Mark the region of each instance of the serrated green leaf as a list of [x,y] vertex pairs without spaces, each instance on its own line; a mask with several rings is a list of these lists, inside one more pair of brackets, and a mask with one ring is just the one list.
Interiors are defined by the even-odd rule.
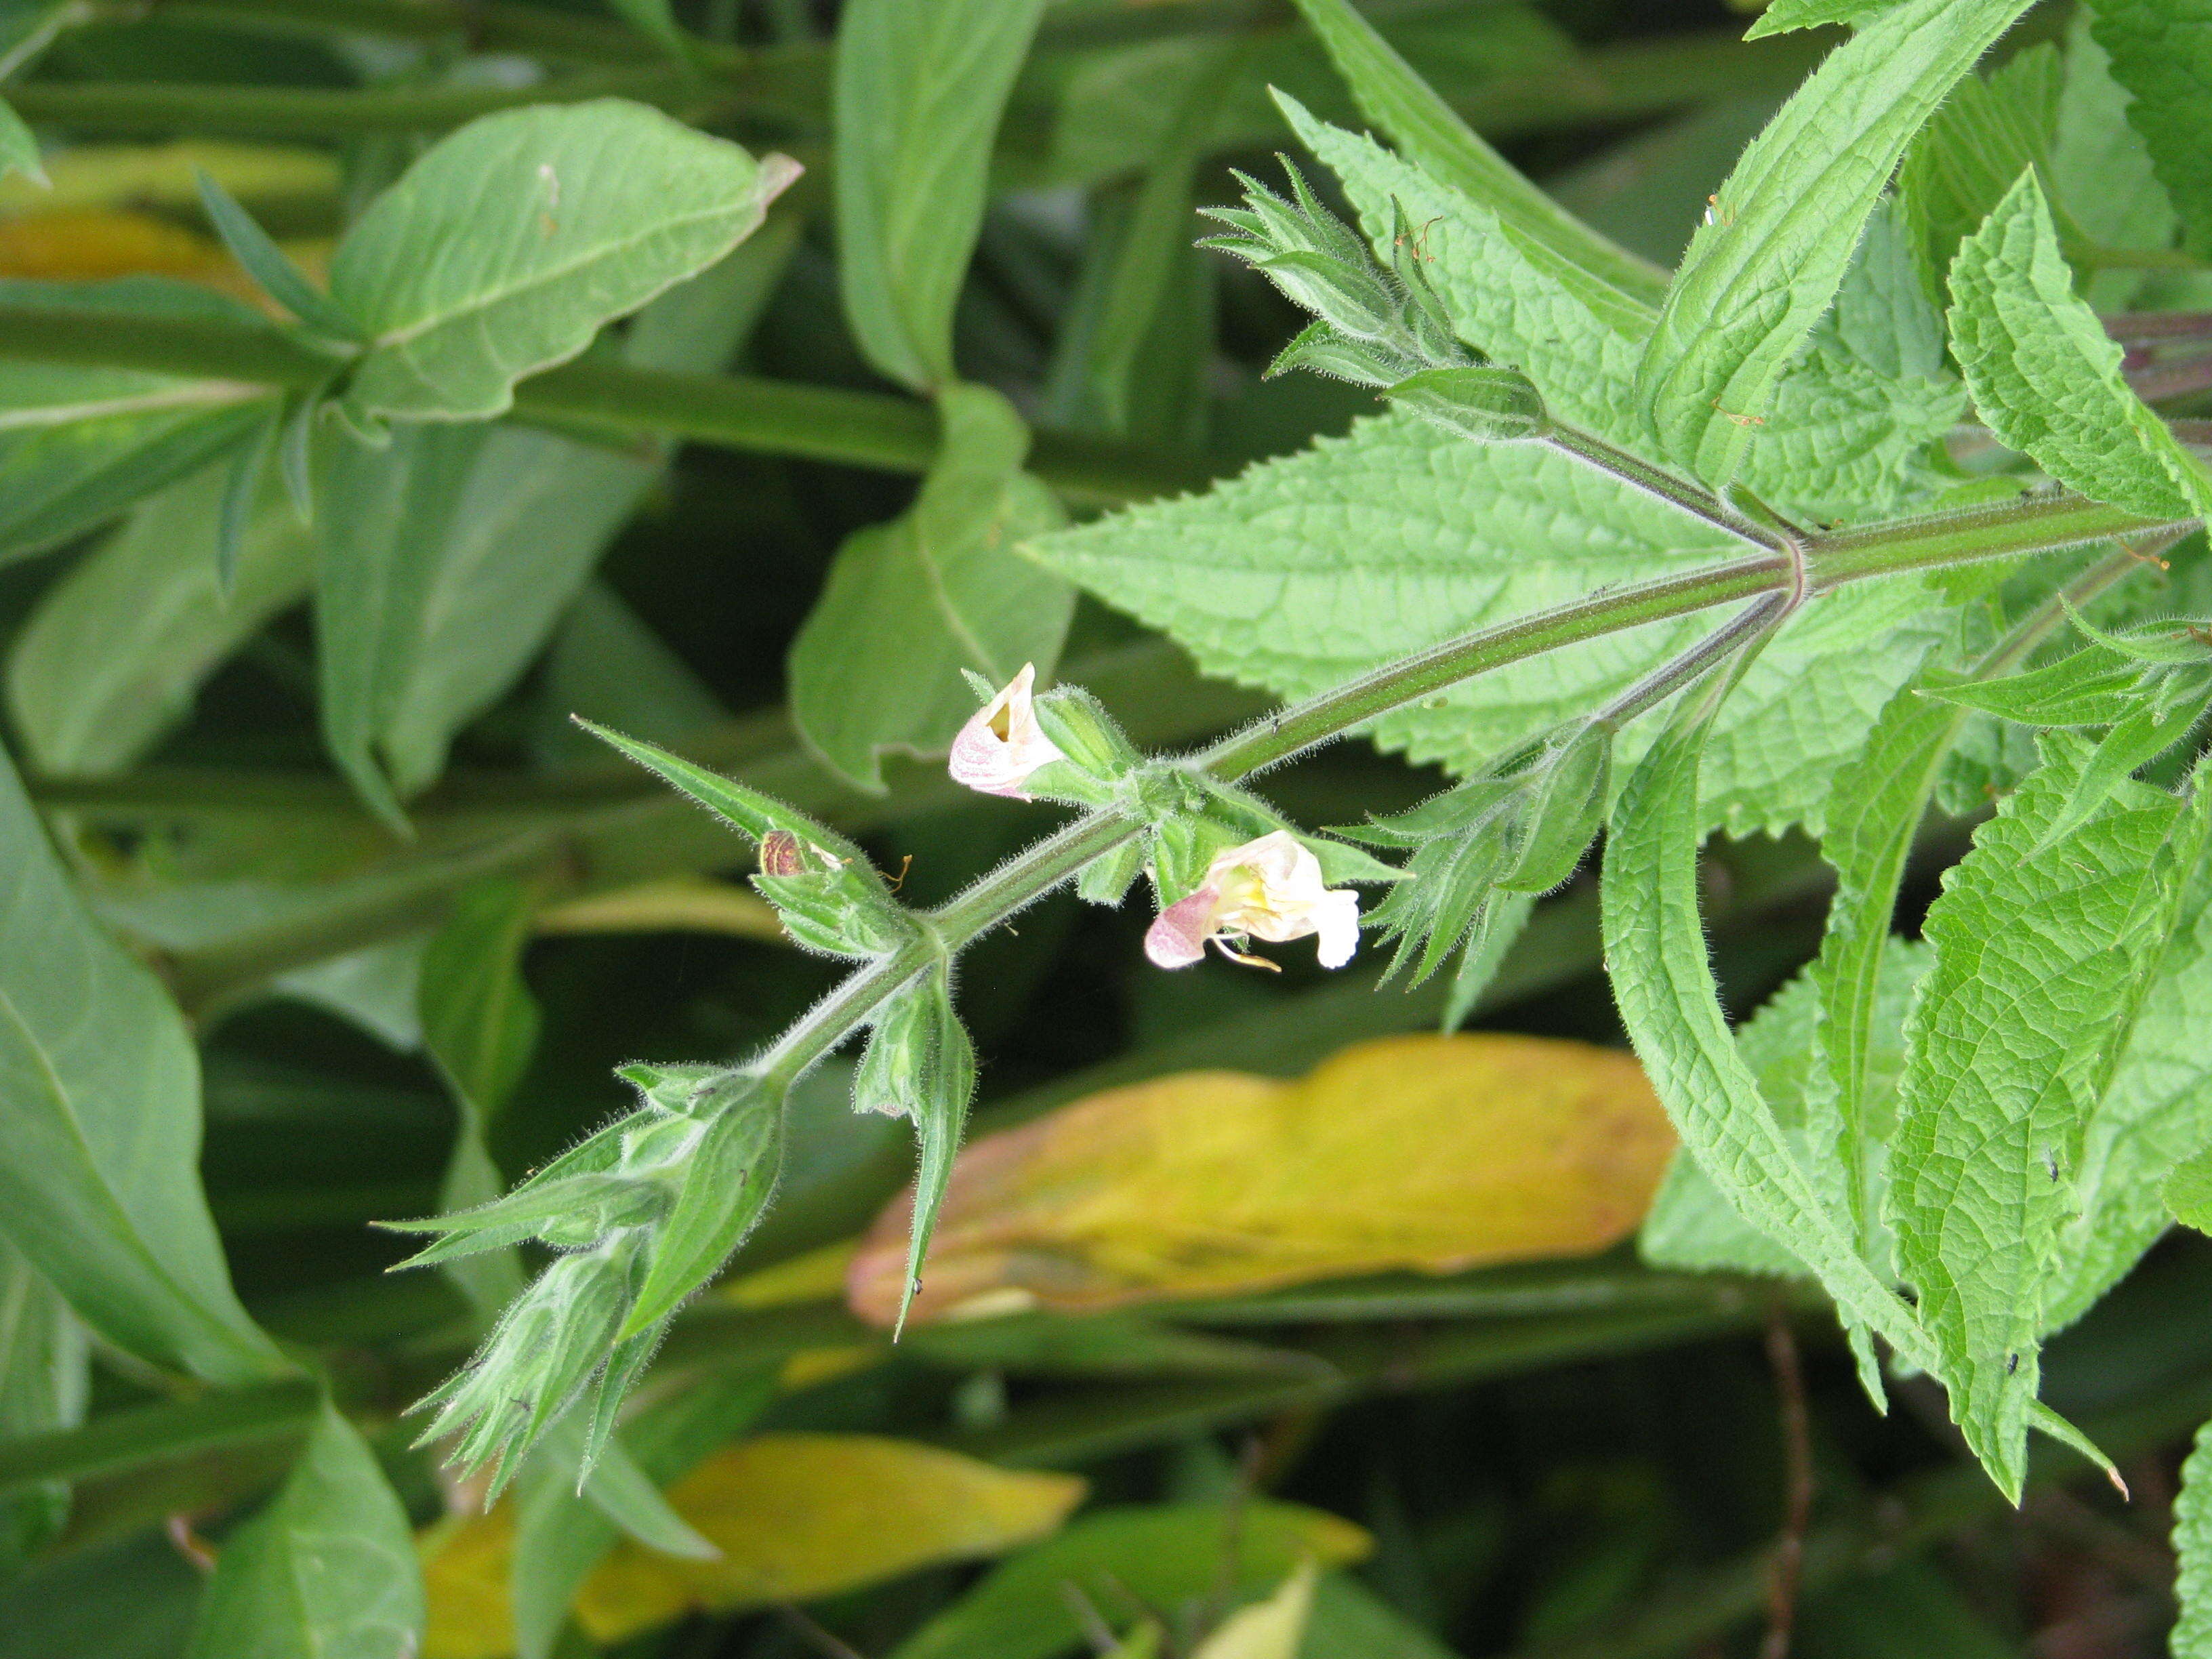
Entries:
[[[2176,213],[2128,110],[2132,97],[2112,74],[2109,57],[2094,33],[2100,10],[2078,7],[2069,26],[2064,51],[2064,75],[2051,146],[2049,176],[2053,192],[2090,241],[2105,249],[2162,250],[2172,246],[2177,225]],[[2142,289],[2147,273],[2115,268],[2090,272],[2082,286],[2083,297],[2100,312],[2124,309]]]
[[1699,688],[1640,765],[1620,799],[1607,847],[1602,888],[1605,940],[1617,1005],[1635,1048],[1692,1158],[1741,1217],[1817,1276],[1848,1322],[1882,1335],[1908,1362],[1921,1363],[1930,1352],[1911,1314],[1863,1257],[1837,1201],[1810,1176],[1729,1030],[1718,1001],[1698,906],[1698,762],[1716,694]]
[[311,578],[313,544],[278,487],[265,487],[240,541],[236,574],[226,595],[212,557],[218,519],[228,486],[220,463],[142,501],[121,527],[47,589],[11,647],[8,666],[9,708],[36,769],[52,775],[102,775],[124,770],[190,711],[198,687],[236,647],[305,595]]
[[407,1516],[360,1433],[325,1402],[297,1463],[271,1504],[228,1538],[203,1599],[185,1659],[389,1659],[418,1650],[426,1618],[424,1591]]
[[2077,296],[2042,191],[2032,171],[2022,174],[1978,232],[1962,245],[1949,278],[1954,301],[1948,314],[1954,348],[1978,410],[2002,441],[2030,455],[2057,480],[2091,496],[2151,517],[2183,520],[2212,511],[2212,477],[2128,387],[2121,374],[2122,348],[2108,338],[2094,313]]
[[944,0],[922,7],[898,0],[853,0],[841,14],[833,100],[839,273],[846,313],[861,349],[879,371],[915,388],[940,389],[953,383],[951,316],[981,222],[991,153],[1002,109],[1034,35],[1042,0]]
[[[1822,1018],[1819,986],[1812,969],[1792,979],[1736,1031],[1736,1045],[1785,1135],[1815,1181],[1827,1190],[1839,1213],[1846,1213],[1853,1168],[1872,1207],[1886,1187],[1886,1141],[1894,1110],[1894,1085],[1904,1063],[1903,1023],[1917,984],[1929,963],[1929,953],[1918,944],[1891,935],[1882,950],[1872,1000],[1871,1038],[1862,1055],[1861,1110],[1870,1133],[1861,1138],[1856,1166],[1836,1154],[1832,1106],[1821,1101],[1820,1054],[1815,1045]],[[1652,1265],[1681,1269],[1807,1277],[1809,1271],[1783,1247],[1741,1218],[1690,1157],[1678,1152],[1638,1237],[1639,1253]],[[1889,1273],[1892,1247],[1876,1212],[1859,1240],[1861,1253],[1880,1273]]]
[[1297,0],[1300,10],[1349,84],[1358,106],[1425,174],[1494,212],[1518,241],[1542,248],[1557,259],[1581,267],[1605,284],[1656,305],[1665,289],[1665,274],[1576,219],[1502,157],[1422,79],[1375,27],[1346,0]]
[[2092,13],[2092,33],[2110,57],[2111,74],[2133,97],[2127,117],[2142,137],[2154,167],[2181,221],[2185,246],[2200,258],[2212,253],[2212,159],[2202,141],[2212,118],[2212,75],[2206,67],[2212,44],[2212,16],[2195,3],[2175,3],[2175,0],[2099,0]]
[[[1656,313],[1635,293],[1610,286],[1485,207],[1391,156],[1371,142],[1316,121],[1285,100],[1286,112],[1312,150],[1340,177],[1377,252],[1390,256],[1398,210],[1419,227],[1424,270],[1444,301],[1461,338],[1492,357],[1520,367],[1534,380],[1557,418],[1633,448],[1646,441],[1633,391],[1637,367]],[[1942,321],[1918,291],[1886,215],[1877,216],[1808,354],[1790,370],[1745,461],[1745,479],[1760,497],[1825,520],[1879,515],[1930,493],[1945,481],[1929,465],[1925,452],[1959,417],[1964,393],[1944,364]]]
[[0,909],[0,1228],[96,1333],[147,1361],[232,1385],[283,1373],[289,1364],[239,1306],[198,1176],[201,1122],[198,1055],[180,1015],[153,975],[103,933],[70,887],[11,768],[0,757],[0,864],[11,876]]
[[2179,918],[2148,982],[2111,1079],[2088,1119],[2074,1182],[2074,1211],[2061,1231],[2057,1252],[2061,1267],[2046,1292],[2043,1312],[2045,1334],[2068,1327],[2104,1296],[2158,1239],[2167,1224],[2160,1179],[2212,1139],[2212,1055],[2202,1036],[2212,1025],[2212,866],[2201,860],[2185,891]]
[[[0,563],[30,556],[81,534],[246,440],[260,425],[273,398],[256,387],[120,369],[94,369],[0,359]],[[0,304],[268,327],[258,313],[204,289],[160,279],[137,277],[103,283],[53,283],[0,278]]]
[[739,1074],[714,1097],[713,1116],[684,1163],[674,1203],[655,1231],[646,1278],[616,1340],[628,1340],[656,1324],[708,1280],[758,1222],[779,1179],[785,1138],[783,1095],[754,1078]]
[[[1940,297],[1960,241],[1975,232],[2026,170],[2035,167],[2045,179],[2050,179],[2061,97],[2062,66],[2055,49],[2046,44],[2021,52],[1987,76],[1967,75],[1916,138],[1899,168],[1896,194],[1912,252],[1928,294]],[[2083,240],[2061,206],[2057,214],[2069,240]]]
[[1645,348],[1638,372],[1638,398],[1664,454],[1710,483],[1725,483],[1739,472],[1782,379],[1837,293],[1869,216],[1911,137],[1951,88],[2026,7],[2025,0],[1901,0],[1830,56],[1753,143],[1716,197],[1712,221],[1697,232]]
[[2181,1614],[2169,1640],[2172,1659],[2203,1659],[2212,1651],[2212,1422],[2208,1422],[2197,1434],[2192,1450],[2182,1467],[2180,1488],[2174,1503],[2173,1548],[2179,1562],[2175,1591]]
[[1745,33],[1747,40],[1805,28],[1840,24],[1861,24],[1898,0],[1771,0]]
[[[83,1418],[88,1394],[88,1346],[84,1330],[58,1292],[14,1247],[0,1237],[0,1442],[76,1426]],[[0,1498],[0,1582],[12,1576],[60,1529],[69,1513],[70,1493],[67,1482],[50,1481]]]
[[2163,1188],[2164,1205],[2175,1218],[2199,1231],[2212,1232],[2212,1148],[2207,1148],[2185,1159],[2173,1169]]
[[2000,1486],[2016,1492],[2024,1476],[2027,1411],[2037,1395],[2039,1338],[2088,1123],[2174,921],[2182,874],[2197,861],[2204,814],[2163,792],[2124,782],[2083,823],[2033,859],[2090,762],[2088,745],[2062,733],[2045,738],[2045,763],[1976,835],[1974,850],[1949,872],[1923,927],[1937,956],[1909,1019],[1888,1202],[1903,1275],[1914,1285],[1954,1419]]
[[788,663],[792,715],[806,743],[840,774],[866,789],[882,789],[881,754],[889,748],[924,754],[944,750],[975,709],[963,668],[1003,686],[1028,662],[1048,677],[1065,635],[1075,595],[1064,580],[1018,550],[1018,544],[1066,522],[1055,499],[1020,468],[1030,442],[1027,429],[1001,395],[983,386],[949,386],[939,397],[945,441],[914,507],[898,519],[855,532],[840,550],[820,598],[793,645]]
[[576,356],[603,325],[717,261],[760,224],[768,204],[797,173],[782,157],[756,161],[738,146],[691,130],[654,110],[615,99],[525,107],[482,118],[436,143],[352,226],[331,258],[330,300],[365,329],[372,343],[353,368],[343,398],[354,422],[479,419],[505,411],[516,379]]
[[[1738,544],[1575,462],[1536,446],[1479,446],[1455,441],[1406,416],[1358,422],[1348,436],[1249,471],[1202,496],[1148,504],[1035,544],[1036,555],[1109,603],[1172,635],[1210,672],[1294,697],[1316,694],[1390,658],[1620,582],[1729,556]],[[1927,592],[1908,581],[1841,592],[1805,609],[1762,656],[1718,720],[1709,763],[1708,810],[1735,830],[1817,818],[1832,768],[1855,751],[1868,726],[1936,637]],[[1705,623],[1662,623],[1507,668],[1377,720],[1373,733],[1382,745],[1464,771],[1583,713],[1702,635]],[[1650,739],[1640,725],[1621,733],[1620,763],[1630,766]]]

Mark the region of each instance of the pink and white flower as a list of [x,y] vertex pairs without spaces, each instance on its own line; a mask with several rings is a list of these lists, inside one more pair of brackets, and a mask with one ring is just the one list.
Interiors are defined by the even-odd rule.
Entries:
[[[1279,830],[1219,854],[1210,863],[1205,880],[1195,890],[1161,912],[1146,934],[1146,953],[1155,964],[1170,969],[1197,963],[1209,941],[1253,938],[1278,943],[1317,935],[1319,961],[1324,968],[1340,968],[1352,958],[1359,939],[1358,896],[1352,890],[1326,888],[1317,858],[1287,832]],[[1219,948],[1235,961],[1273,967],[1221,943]]]
[[952,744],[948,769],[953,780],[976,791],[1020,799],[1030,799],[1021,787],[1030,776],[1045,764],[1065,758],[1063,752],[1043,733],[1035,717],[1032,693],[1035,673],[1034,664],[1025,664],[1017,676],[963,726]]

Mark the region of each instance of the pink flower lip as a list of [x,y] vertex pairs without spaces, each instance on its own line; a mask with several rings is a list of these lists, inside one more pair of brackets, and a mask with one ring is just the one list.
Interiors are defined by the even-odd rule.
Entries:
[[1030,799],[1021,786],[1042,766],[1066,757],[1037,726],[1033,702],[1034,664],[1027,665],[967,723],[953,740],[947,769],[954,781],[979,792],[1019,799]]
[[1198,961],[1210,941],[1235,960],[1252,965],[1273,966],[1230,947],[1228,939],[1255,939],[1279,943],[1315,935],[1321,964],[1333,969],[1350,961],[1358,939],[1358,905],[1354,891],[1328,889],[1315,854],[1286,832],[1278,830],[1219,854],[1212,861],[1200,887],[1162,911],[1146,932],[1146,953],[1155,964],[1170,969]]

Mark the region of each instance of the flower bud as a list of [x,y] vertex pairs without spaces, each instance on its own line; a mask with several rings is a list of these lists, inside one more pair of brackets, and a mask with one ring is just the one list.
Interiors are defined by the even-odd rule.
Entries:
[[1428,369],[1395,385],[1382,394],[1389,402],[1458,436],[1484,443],[1520,441],[1542,438],[1551,427],[1540,394],[1527,377],[1513,370],[1488,366]]

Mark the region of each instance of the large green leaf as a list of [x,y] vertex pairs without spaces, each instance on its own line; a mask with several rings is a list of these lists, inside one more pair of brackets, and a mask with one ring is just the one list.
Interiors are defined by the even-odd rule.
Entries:
[[1976,407],[2002,441],[2030,455],[2057,480],[2086,495],[2151,517],[2184,520],[2212,511],[2212,476],[2128,386],[2121,374],[2122,349],[2107,337],[2094,313],[2076,295],[2045,199],[2032,170],[2021,175],[1978,231],[1962,244],[1950,274],[1952,340]]
[[1740,469],[1783,377],[1834,297],[1867,222],[1909,140],[1961,76],[2026,7],[2027,0],[1904,0],[1870,22],[1826,59],[1753,143],[1716,197],[1712,221],[1697,232],[1646,347],[1638,374],[1641,404],[1665,455],[1711,482],[1727,483]]
[[2084,739],[2054,732],[2044,738],[2046,761],[1977,833],[1973,852],[1951,871],[1923,927],[1936,957],[1909,1018],[1888,1200],[1902,1274],[1913,1285],[1957,1423],[2000,1485],[2016,1492],[2025,1474],[2025,1433],[2039,1376],[2038,1349],[2088,1125],[2175,921],[2181,887],[2203,843],[2205,812],[2166,793],[2123,781],[2085,821],[2043,846],[2063,825],[2092,750]]
[[[1037,543],[1038,556],[1105,600],[1170,633],[1207,672],[1294,697],[1318,693],[1394,657],[1596,590],[1729,557],[1741,546],[1717,532],[1571,459],[1534,445],[1480,446],[1454,439],[1407,416],[1359,421],[1346,438],[1324,440],[1301,455],[1255,467],[1204,495],[1148,504]],[[1720,718],[1708,767],[1707,810],[1734,829],[1817,819],[1832,769],[1855,751],[1869,725],[1930,643],[1927,592],[1908,581],[1838,592],[1808,608],[1762,656]],[[1376,721],[1377,742],[1462,769],[1597,703],[1698,635],[1708,623],[1689,617],[1590,642],[1498,671]],[[1650,735],[1637,726],[1624,733],[1624,758],[1632,763]]]
[[331,259],[331,295],[373,341],[353,369],[343,398],[356,421],[482,418],[505,410],[517,378],[575,356],[603,325],[713,264],[760,224],[768,204],[797,173],[790,162],[774,155],[758,162],[734,144],[700,133],[643,106],[607,99],[578,104],[533,106],[482,118],[435,144],[350,228]]
[[299,1461],[274,1501],[227,1539],[204,1598],[185,1659],[400,1659],[418,1650],[425,1622],[424,1593],[409,1521],[369,1448],[353,1427],[326,1403],[321,1407]]
[[[2161,250],[2171,246],[2178,224],[2173,207],[2153,167],[2148,149],[2128,116],[2131,96],[2112,75],[2108,55],[2092,32],[2098,13],[2085,6],[2076,9],[2067,34],[2064,74],[2051,149],[2050,173],[2052,191],[2090,241],[2106,249]],[[2083,287],[2084,296],[2100,311],[2123,309],[2137,295],[2147,273],[2115,268],[2091,273]]]
[[1608,240],[1567,212],[1495,151],[1413,68],[1373,24],[1346,0],[1297,0],[1300,10],[1349,84],[1359,109],[1430,177],[1493,210],[1517,242],[1534,245],[1630,295],[1655,304],[1664,292],[1665,274]]
[[1929,1352],[1911,1313],[1861,1255],[1835,1197],[1809,1174],[1731,1034],[1719,1005],[1698,905],[1699,759],[1717,690],[1693,688],[1691,697],[1635,773],[1618,803],[1604,857],[1602,896],[1607,957],[1623,1024],[1689,1155],[1741,1218],[1816,1275],[1847,1322],[1884,1335],[1904,1358],[1917,1364]]
[[[245,440],[266,419],[272,398],[262,389],[230,381],[198,380],[131,370],[80,368],[0,358],[0,562],[34,554],[80,534]],[[136,277],[106,283],[57,283],[0,279],[0,304],[264,326],[258,313],[204,289],[159,279]]]
[[2212,10],[2197,0],[2098,0],[2092,11],[2094,35],[2110,55],[2112,74],[2134,97],[2127,111],[2179,216],[2188,249],[2201,258],[2212,254],[2212,155],[2204,145],[2204,134],[2212,125]]
[[124,770],[190,711],[198,685],[240,644],[307,594],[313,565],[313,540],[272,478],[241,539],[230,592],[224,593],[216,559],[218,520],[227,489],[226,467],[204,470],[140,503],[126,523],[46,591],[11,647],[7,672],[9,709],[38,770],[54,775],[95,775]]
[[[0,1442],[76,1425],[83,1417],[88,1389],[88,1347],[83,1329],[58,1292],[13,1246],[0,1239]],[[0,1498],[0,1582],[12,1576],[58,1529],[69,1511],[70,1491],[65,1482],[48,1482]]]
[[0,1229],[100,1336],[142,1358],[228,1383],[281,1373],[287,1363],[238,1305],[199,1182],[197,1164],[201,1129],[198,1055],[180,1016],[155,977],[98,928],[70,885],[11,768],[0,759],[0,866],[9,875],[0,908]]
[[1975,232],[2027,167],[2037,166],[2050,179],[2062,88],[2061,63],[2054,49],[2046,45],[2019,53],[1987,77],[1968,75],[1916,137],[1899,172],[1898,193],[1918,267],[1929,294],[1940,295],[1960,241]]
[[[1633,449],[1646,441],[1634,394],[1634,375],[1656,313],[1634,292],[1613,286],[1512,220],[1397,159],[1367,139],[1314,120],[1286,100],[1286,109],[1305,142],[1340,178],[1376,251],[1388,261],[1399,207],[1421,228],[1425,273],[1446,301],[1460,337],[1490,356],[1520,367],[1538,383],[1555,416]],[[1762,498],[1823,520],[1875,516],[1929,494],[1946,481],[1928,463],[1928,449],[1959,417],[1963,393],[1944,363],[1941,319],[1917,290],[1887,215],[1877,215],[1844,279],[1833,311],[1815,326],[1808,352],[1788,372],[1744,461],[1745,479]]]
[[2212,1026],[2212,866],[2201,860],[2185,891],[2180,916],[2150,981],[2110,1082],[2088,1118],[2073,1181],[2074,1206],[2057,1238],[2060,1269],[2046,1292],[2042,1320],[2046,1333],[2069,1324],[2097,1302],[2163,1233],[2167,1219],[2160,1193],[2162,1180],[2175,1166],[2212,1141],[2212,1048],[2203,1037]]
[[881,753],[893,747],[923,753],[943,750],[976,708],[963,671],[974,671],[997,686],[1009,682],[1027,661],[1049,675],[1066,633],[1074,595],[1065,581],[1019,550],[1017,544],[1065,522],[1051,493],[1020,470],[1030,434],[1005,398],[988,388],[959,385],[941,394],[945,442],[913,509],[896,520],[856,532],[840,550],[821,598],[795,641],[789,659],[791,711],[806,742],[838,772],[866,788],[881,789]]
[[1042,0],[938,0],[922,6],[900,0],[849,0],[840,17],[833,110],[840,281],[847,316],[864,354],[884,374],[918,388],[941,388],[952,382],[951,316],[981,222],[992,148],[1003,107],[1036,29]]
[[393,757],[382,742],[412,677],[422,642],[422,625],[445,550],[468,528],[461,515],[473,472],[489,442],[509,435],[483,426],[439,422],[404,425],[376,447],[340,426],[326,427],[320,435],[315,483],[317,560],[315,609],[321,722],[326,747],[364,801],[403,833],[405,823],[388,773]]

